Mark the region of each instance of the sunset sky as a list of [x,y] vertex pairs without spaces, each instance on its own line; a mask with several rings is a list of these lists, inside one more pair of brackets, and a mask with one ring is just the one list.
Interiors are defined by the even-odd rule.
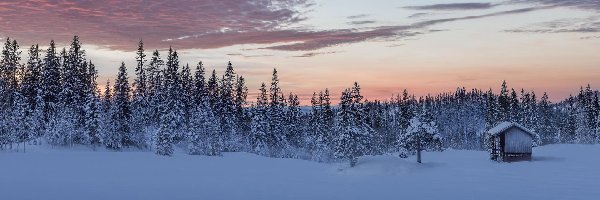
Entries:
[[180,52],[182,64],[194,65],[202,60],[209,70],[223,71],[228,61],[233,63],[237,73],[246,77],[250,93],[255,93],[261,82],[269,82],[272,69],[278,68],[284,93],[293,92],[306,97],[327,87],[332,91],[334,99],[338,99],[339,92],[356,81],[360,83],[367,99],[386,99],[406,89],[418,95],[422,95],[453,91],[458,87],[498,90],[502,80],[506,80],[510,87],[548,93],[554,102],[578,91],[579,86],[590,83],[596,89],[600,84],[600,0],[473,0],[469,1],[447,0],[377,0],[363,1],[333,0],[287,0],[275,1],[263,0],[247,1],[243,0],[119,1],[25,0],[0,2],[0,37],[19,40],[23,53],[29,45],[38,43],[45,47],[52,38],[62,46],[68,44],[74,35],[79,35],[89,58],[97,65],[100,75],[99,84],[115,77],[120,61],[126,61],[132,79],[137,41],[144,39],[148,55],[156,48],[163,52],[171,46]]

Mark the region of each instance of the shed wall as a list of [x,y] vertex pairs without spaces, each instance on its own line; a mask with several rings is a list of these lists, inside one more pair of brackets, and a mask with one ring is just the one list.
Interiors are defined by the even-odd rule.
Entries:
[[514,127],[505,131],[505,153],[531,153],[532,151],[532,146],[533,138],[527,133],[518,128]]

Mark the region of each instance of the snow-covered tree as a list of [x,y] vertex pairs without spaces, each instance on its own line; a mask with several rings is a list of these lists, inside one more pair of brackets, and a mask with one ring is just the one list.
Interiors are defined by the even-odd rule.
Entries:
[[373,130],[365,121],[366,117],[362,105],[362,97],[358,83],[355,82],[353,89],[347,89],[343,91],[341,96],[338,114],[337,112],[338,120],[336,126],[336,130],[338,134],[334,141],[335,141],[335,155],[339,158],[344,159],[349,161],[351,167],[355,166],[359,157],[365,154],[368,150]]
[[410,120],[410,124],[405,135],[402,135],[399,142],[402,147],[408,151],[412,153],[413,152],[417,154],[417,162],[421,164],[421,151],[426,150],[440,150],[442,149],[440,136],[438,134],[438,128],[436,124],[430,111],[424,103],[423,106],[417,114]]
[[219,156],[223,150],[224,144],[223,138],[221,135],[219,123],[218,118],[214,114],[207,102],[204,102],[193,111],[188,136],[188,153],[194,155],[200,155]]
[[251,150],[256,153],[260,155],[271,155],[270,145],[269,141],[271,140],[269,137],[269,127],[268,110],[268,97],[266,89],[266,85],[262,82],[259,92],[256,103],[253,109],[252,114],[252,119],[250,140]]

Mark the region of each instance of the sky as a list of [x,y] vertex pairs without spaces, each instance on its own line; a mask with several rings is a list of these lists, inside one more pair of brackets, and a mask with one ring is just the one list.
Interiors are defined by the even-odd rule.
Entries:
[[577,93],[580,86],[590,84],[596,89],[600,82],[600,0],[388,0],[353,1],[347,0],[202,0],[151,1],[147,0],[117,1],[72,0],[34,0],[12,1],[0,1],[0,39],[9,38],[18,40],[24,52],[29,45],[36,44],[46,47],[51,38],[64,47],[76,34],[80,37],[87,55],[97,66],[101,85],[108,79],[114,79],[121,61],[126,62],[132,79],[138,40],[143,39],[148,55],[156,48],[164,54],[170,46],[179,51],[182,64],[188,63],[192,66],[202,60],[208,70],[223,71],[228,61],[232,62],[237,73],[246,78],[251,102],[261,82],[269,83],[273,67],[278,70],[282,88],[285,93],[294,92],[303,98],[302,104],[308,104],[311,94],[329,87],[333,99],[338,99],[340,92],[357,81],[363,89],[363,95],[370,100],[378,99],[385,100],[405,89],[419,96],[453,91],[458,87],[498,90],[503,80],[516,89],[534,90],[540,94],[547,91],[552,101],[559,101],[571,94]]

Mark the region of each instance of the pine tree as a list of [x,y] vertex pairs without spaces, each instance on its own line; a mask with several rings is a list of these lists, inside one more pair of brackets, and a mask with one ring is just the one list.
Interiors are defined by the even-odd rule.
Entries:
[[245,111],[245,107],[247,103],[246,101],[248,94],[248,89],[245,84],[245,80],[243,76],[239,76],[241,77],[238,77],[235,85],[235,92],[234,97],[235,95],[234,104],[234,113],[236,120],[236,126],[239,132],[246,132],[248,128],[246,124],[249,120]]
[[338,122],[336,126],[337,132],[339,133],[335,139],[335,155],[339,158],[346,159],[350,162],[350,166],[353,167],[357,164],[358,158],[368,152],[369,144],[370,138],[371,140],[373,129],[365,122],[365,114],[362,108],[362,96],[360,93],[360,87],[356,82],[352,89],[347,89],[342,92],[341,101],[339,105],[338,118]]
[[271,152],[269,142],[270,141],[269,134],[269,127],[270,121],[268,121],[268,115],[267,111],[269,103],[268,102],[268,97],[266,89],[266,85],[262,82],[259,92],[256,103],[253,109],[252,118],[251,130],[250,143],[252,152],[256,153],[260,155],[271,155]]
[[44,112],[45,120],[47,121],[49,116],[54,112],[51,105],[56,105],[59,101],[59,97],[61,90],[61,77],[59,57],[57,55],[56,49],[54,41],[51,41],[48,49],[47,49],[41,74],[41,84],[45,106]]
[[511,113],[511,104],[507,87],[506,82],[507,81],[503,81],[500,93],[498,97],[499,112],[499,116],[498,117],[499,121],[510,121]]
[[509,97],[510,108],[509,117],[510,121],[514,122],[518,122],[521,121],[522,118],[521,113],[521,106],[515,90],[513,89],[511,89],[511,93]]
[[3,98],[2,102],[4,103],[3,107],[7,108],[11,107],[14,103],[14,95],[18,90],[18,81],[17,72],[20,67],[19,61],[21,60],[20,55],[19,46],[16,40],[11,41],[8,37],[2,51],[2,57],[0,61],[0,77],[2,81],[2,85],[4,92],[5,96],[1,97]]
[[205,77],[205,69],[202,62],[199,62],[196,67],[196,70],[194,76],[194,101],[196,105],[201,105],[199,104],[207,100],[207,89]]
[[410,124],[407,130],[406,135],[403,135],[400,140],[400,144],[407,150],[411,152],[415,152],[417,155],[417,162],[421,164],[421,150],[441,150],[441,140],[438,134],[437,126],[429,109],[424,103],[423,108],[410,120]]
[[214,111],[217,111],[218,108],[217,108],[219,100],[219,92],[220,94],[219,87],[218,82],[219,82],[216,71],[214,69],[208,81],[207,82],[207,94],[209,102]]
[[31,136],[32,128],[29,123],[28,116],[27,112],[29,108],[26,98],[20,93],[16,91],[15,96],[15,100],[12,111],[11,118],[12,118],[11,123],[13,126],[11,141],[17,143],[17,144],[22,143],[23,145],[23,149],[25,152],[25,142],[26,142],[33,138],[33,134]]
[[488,130],[495,126],[499,121],[499,114],[500,116],[498,102],[496,98],[491,89],[486,93],[486,130]]
[[181,100],[183,115],[184,124],[184,128],[188,126],[189,125],[191,116],[194,109],[193,110],[194,102],[194,84],[189,65],[186,64],[181,71],[180,75],[181,93]]
[[155,142],[155,150],[158,155],[172,155],[173,151],[173,144],[182,140],[184,135],[181,129],[183,120],[182,104],[180,98],[182,93],[181,91],[180,76],[178,75],[179,67],[179,59],[176,51],[170,48],[168,54],[166,68],[163,73],[164,79],[163,83],[164,87],[164,94],[161,95],[163,100],[159,107],[160,124],[154,140]]
[[268,110],[269,122],[269,139],[270,137],[269,145],[276,151],[280,151],[287,147],[287,139],[284,132],[282,125],[284,121],[284,108],[285,104],[282,91],[279,85],[279,81],[277,72],[274,68],[269,93],[269,106]]
[[41,137],[43,137],[44,132],[46,128],[46,125],[44,119],[44,111],[45,105],[42,92],[40,88],[36,93],[34,109],[31,112],[28,118],[28,121],[30,125],[33,137],[36,138],[36,144],[40,144],[41,142]]
[[95,150],[96,145],[100,144],[102,140],[101,141],[100,128],[100,101],[96,92],[92,93],[89,93],[85,100],[85,105],[84,110],[85,114],[84,119],[85,119],[84,126],[84,134],[86,138],[86,143],[91,145]]
[[[113,122],[115,127],[115,131],[116,137],[121,139],[119,146],[130,146],[135,144],[131,137],[131,129],[130,124],[131,120],[130,93],[130,89],[126,69],[124,62],[123,61],[120,67],[119,66],[119,71],[114,87],[113,115]],[[116,147],[117,150],[121,147]]]
[[536,131],[541,136],[542,144],[551,144],[559,142],[556,134],[556,128],[553,121],[554,118],[550,101],[548,95],[544,93],[538,105],[539,109],[538,110],[538,114],[540,117],[540,121],[537,126]]
[[147,74],[145,68],[146,56],[144,52],[143,40],[140,40],[138,44],[138,48],[136,54],[136,59],[137,65],[135,69],[136,78],[134,84],[134,89],[135,87],[134,94],[133,92],[134,99],[140,98],[144,99],[146,97],[147,83]]
[[39,95],[37,93],[40,88],[41,71],[41,67],[42,63],[39,54],[40,51],[38,45],[32,45],[29,51],[29,58],[27,63],[23,72],[21,84],[21,93],[25,97],[29,107],[28,109],[33,110],[35,107],[36,102],[35,98]]
[[163,77],[162,78],[164,61],[161,58],[159,52],[155,50],[145,71],[147,74],[147,91],[146,89],[147,96],[147,100],[148,107],[145,112],[148,119],[148,124],[158,124],[160,120],[160,113],[159,106],[162,102],[163,97],[161,92]]
[[161,125],[156,135],[155,142],[155,148],[156,154],[160,155],[169,156],[173,154],[173,138],[171,134],[172,132],[172,128],[173,126],[172,121],[168,121],[174,117],[169,115],[163,115],[161,121]]
[[206,100],[199,106],[194,110],[192,120],[190,126],[190,131],[188,134],[188,153],[192,155],[200,155],[219,156],[223,150],[224,142],[221,136],[219,123],[217,117],[215,116]]
[[163,96],[164,106],[169,107],[164,113],[164,109],[162,113],[170,116],[166,117],[174,119],[170,123],[168,130],[169,130],[173,140],[173,142],[178,142],[184,140],[184,133],[183,129],[185,124],[185,117],[183,97],[184,93],[183,91],[181,81],[182,83],[181,77],[179,73],[179,59],[177,51],[170,48],[168,53],[166,65],[163,75],[164,92]]
[[291,145],[295,147],[301,147],[302,127],[303,123],[302,122],[302,114],[300,110],[300,102],[298,96],[292,93],[290,93],[288,97],[288,102],[287,100],[288,105],[285,114],[285,129],[286,137]]

